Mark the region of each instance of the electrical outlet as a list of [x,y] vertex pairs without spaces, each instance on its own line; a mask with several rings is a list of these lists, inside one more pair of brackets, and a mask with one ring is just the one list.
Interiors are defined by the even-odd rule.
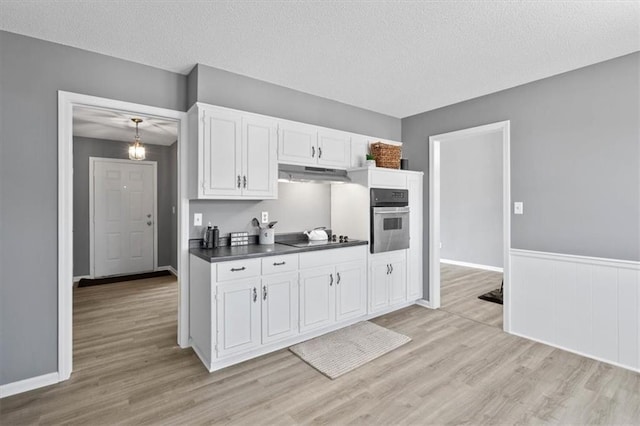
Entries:
[[203,218],[202,213],[195,213],[194,216],[194,226],[202,226],[202,220]]
[[268,223],[269,221],[269,215],[267,211],[263,211],[261,214],[261,222],[264,223]]
[[522,215],[523,213],[523,202],[514,202],[514,214],[517,215]]

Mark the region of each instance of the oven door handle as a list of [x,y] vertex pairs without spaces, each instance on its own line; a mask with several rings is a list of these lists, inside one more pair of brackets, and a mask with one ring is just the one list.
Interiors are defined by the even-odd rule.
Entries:
[[397,211],[390,211],[374,212],[374,215],[379,215],[377,214],[383,215],[394,214],[398,215],[399,214],[405,214],[410,213],[410,210],[408,208],[407,210]]

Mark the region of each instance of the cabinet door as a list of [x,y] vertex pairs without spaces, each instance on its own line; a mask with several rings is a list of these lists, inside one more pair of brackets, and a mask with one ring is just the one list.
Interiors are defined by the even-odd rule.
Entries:
[[288,273],[290,274],[277,275],[262,279],[262,344],[270,343],[298,334],[298,281],[297,273]]
[[351,136],[347,133],[322,129],[318,131],[318,149],[317,156],[319,165],[336,168],[349,168],[351,161]]
[[371,269],[371,274],[369,280],[369,312],[375,312],[385,308],[389,305],[389,292],[388,279],[390,271],[389,264],[383,257],[372,262]]
[[204,198],[212,197],[237,196],[241,195],[241,115],[230,111],[206,108],[203,113],[204,124],[202,136],[200,142],[199,156],[201,163],[201,176],[199,176],[200,194]]
[[298,123],[285,122],[280,124],[279,128],[278,151],[278,162],[282,163],[302,165],[316,165],[317,161],[317,127]]
[[331,324],[335,321],[335,280],[333,267],[323,267],[310,270],[304,270],[300,272],[300,332],[303,332]]
[[406,261],[403,259],[398,259],[390,262],[389,287],[389,304],[393,305],[405,302],[407,295],[406,268]]
[[339,321],[362,315],[366,313],[366,291],[365,268],[363,262],[358,262],[336,266],[336,320]]
[[217,313],[218,343],[217,348],[218,358],[249,350],[260,344],[260,283],[258,279],[216,285],[217,287]]
[[257,198],[262,199],[277,198],[277,121],[259,117],[245,116],[242,120],[242,192],[243,198]]

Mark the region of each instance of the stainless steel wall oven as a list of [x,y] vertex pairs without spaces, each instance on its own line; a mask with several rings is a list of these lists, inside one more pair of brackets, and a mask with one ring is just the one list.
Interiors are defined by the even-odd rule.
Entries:
[[371,219],[370,246],[371,253],[378,253],[409,248],[409,225],[409,216],[410,210],[408,206],[408,190],[402,189],[370,188]]

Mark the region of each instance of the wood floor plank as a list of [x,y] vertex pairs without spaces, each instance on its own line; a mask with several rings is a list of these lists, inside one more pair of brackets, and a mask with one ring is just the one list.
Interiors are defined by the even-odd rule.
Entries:
[[[374,319],[375,323],[411,337],[413,341],[337,379],[331,381],[285,349],[209,374],[191,349],[181,349],[176,345],[177,284],[168,277],[74,289],[74,371],[69,381],[0,400],[0,418],[2,425],[45,424],[237,424],[241,425],[274,424],[640,424],[640,378],[639,374],[501,332],[501,306],[477,300],[477,293],[494,289],[496,277],[486,277],[481,273],[451,270],[452,284],[443,295],[443,310],[432,310],[414,306]],[[464,285],[465,278],[485,286],[471,291]]]

